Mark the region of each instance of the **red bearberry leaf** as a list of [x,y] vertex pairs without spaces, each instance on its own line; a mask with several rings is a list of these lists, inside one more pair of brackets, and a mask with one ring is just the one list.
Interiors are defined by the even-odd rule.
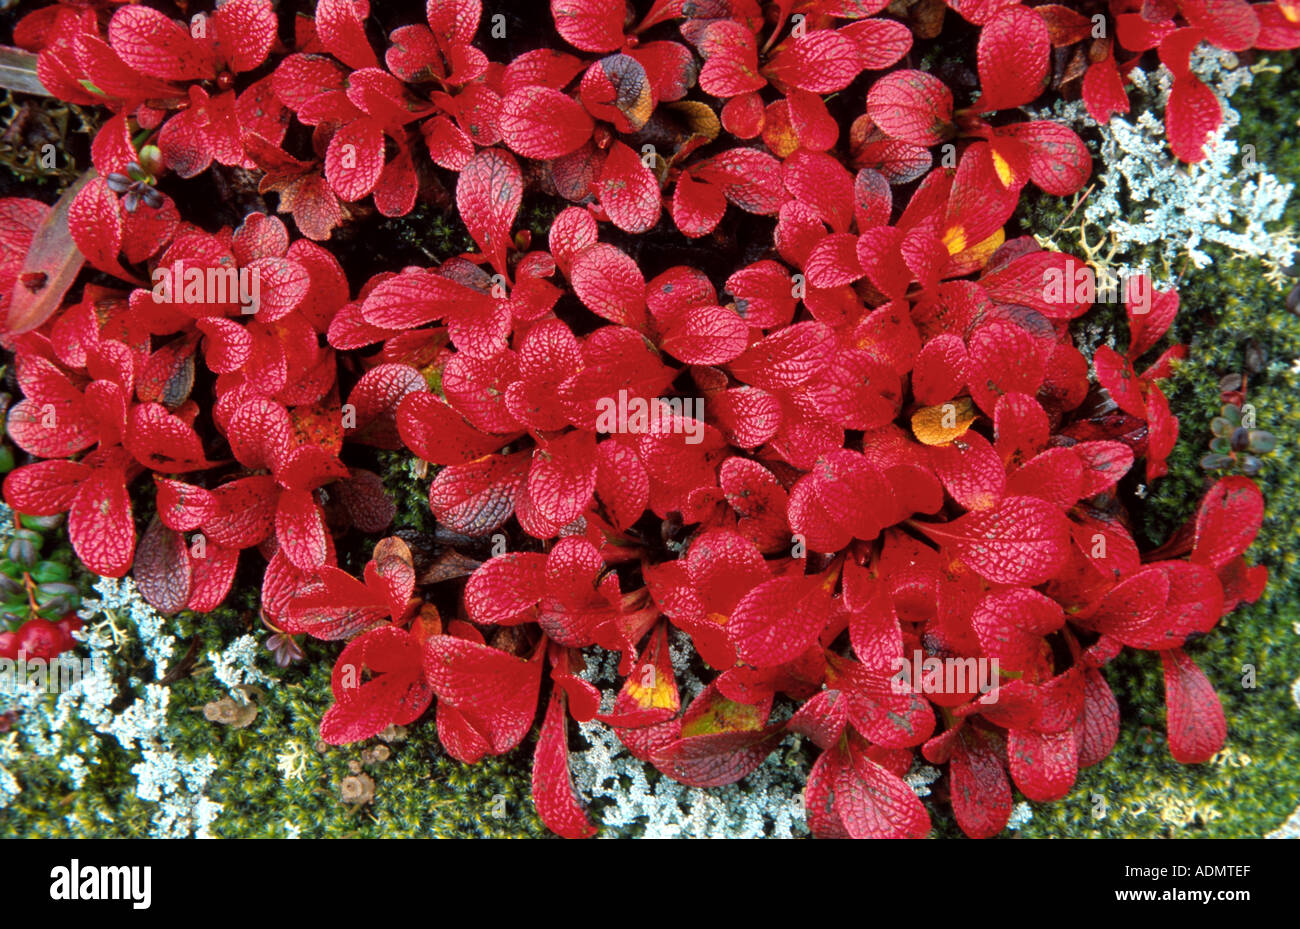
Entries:
[[848,86],[862,69],[861,53],[856,42],[847,36],[832,30],[815,30],[790,38],[764,70],[774,82],[818,94],[836,92]]
[[397,428],[403,444],[421,458],[434,464],[452,465],[467,462],[500,448],[508,440],[499,436],[484,435],[473,428],[449,406],[432,394],[420,392],[407,394],[398,405],[396,418]]
[[735,312],[717,305],[695,307],[686,311],[671,323],[661,341],[662,349],[687,364],[720,364],[735,360],[745,351],[748,341],[749,326]]
[[970,726],[963,726],[953,744],[950,769],[950,792],[954,815],[963,832],[970,838],[989,838],[1001,832],[1009,820],[1012,802],[1011,790],[1004,766],[991,735]]
[[952,134],[953,97],[951,92],[941,80],[928,73],[914,70],[900,70],[884,76],[873,83],[867,99],[867,111],[872,121],[885,133],[896,140],[926,147],[937,144]]
[[171,615],[185,608],[190,600],[191,586],[191,565],[185,541],[179,532],[166,527],[155,517],[141,538],[135,555],[133,577],[142,596],[160,613]]
[[90,473],[90,467],[79,462],[55,460],[37,462],[12,470],[4,479],[4,497],[9,506],[19,513],[36,516],[50,516],[68,511],[76,498],[81,484]]
[[876,763],[856,741],[850,739],[846,758],[834,776],[832,809],[851,838],[923,838],[930,830],[930,818],[918,796],[901,777]]
[[655,226],[660,216],[660,194],[658,180],[635,151],[621,142],[615,142],[610,148],[594,188],[609,219],[619,228],[631,233],[646,232]]
[[1221,749],[1226,738],[1226,721],[1220,700],[1211,682],[1193,660],[1180,649],[1160,651],[1165,679],[1169,749],[1174,759],[1185,764],[1206,763]]
[[551,0],[550,7],[556,29],[563,38],[576,48],[590,52],[609,52],[623,45],[624,7],[604,0]]
[[395,449],[401,447],[401,439],[396,422],[396,412],[402,401],[408,394],[426,391],[427,386],[423,377],[418,370],[408,365],[394,364],[381,364],[368,371],[354,387],[348,401],[352,408],[354,422],[344,422],[345,433],[360,442],[382,448]]
[[546,556],[536,553],[507,553],[494,557],[477,569],[465,587],[465,604],[470,617],[476,622],[493,624],[510,621],[537,603],[546,591]]
[[280,494],[275,516],[276,537],[282,552],[298,568],[305,571],[318,567],[325,562],[327,550],[327,531],[322,510],[311,492],[303,490],[285,490]]
[[575,292],[585,305],[596,314],[612,322],[635,329],[643,328],[645,323],[645,280],[635,261],[614,246],[602,243],[594,246],[581,253],[574,262],[571,277]]
[[741,659],[757,667],[775,667],[795,658],[814,644],[830,617],[832,605],[825,580],[821,577],[787,576],[764,581],[743,597],[732,612],[726,627]]
[[456,195],[457,210],[466,223],[467,230],[498,272],[507,274],[506,251],[510,243],[510,231],[519,209],[523,188],[523,178],[517,162],[509,153],[494,149],[479,151],[462,170],[457,180]]
[[796,387],[805,383],[826,367],[834,353],[834,333],[828,326],[817,322],[802,322],[775,332],[752,346],[729,366],[736,377],[754,386],[769,389]]
[[536,660],[530,661],[467,639],[444,635],[431,637],[425,645],[424,676],[439,699],[439,712],[451,705],[483,736],[484,749],[496,754],[507,752],[517,746],[527,734],[536,715],[543,651],[539,649]]
[[589,433],[574,431],[554,440],[534,452],[534,457],[527,483],[529,499],[543,517],[552,523],[566,525],[578,517],[588,506],[596,485],[596,460],[594,436]]
[[543,159],[557,158],[578,150],[591,136],[595,124],[580,103],[557,90],[540,86],[528,86],[508,93],[502,100],[499,118],[499,127],[504,141],[511,150],[528,158]]
[[119,468],[101,467],[92,469],[80,486],[70,508],[68,523],[69,538],[80,560],[92,571],[105,577],[122,577],[129,570],[133,559],[136,539],[130,498],[126,486],[124,472]]
[[644,512],[648,503],[650,490],[649,478],[640,460],[632,450],[616,442],[606,441],[599,444],[597,452],[597,473],[595,491],[603,503],[615,528],[621,531],[627,530]]
[[1082,721],[1082,732],[1079,751],[1079,766],[1086,767],[1098,763],[1108,755],[1116,743],[1119,732],[1119,710],[1117,701],[1100,671],[1095,668],[1088,668],[1085,672],[1085,696]]
[[205,47],[192,37],[189,31],[159,11],[141,6],[118,8],[109,23],[108,37],[113,49],[130,68],[148,76],[170,80],[184,81],[215,76],[215,63]]
[[1051,43],[1047,25],[1036,11],[1016,6],[1003,11],[989,21],[980,32],[977,55],[982,94],[977,106],[981,112],[1014,108],[1028,103],[1038,96],[1047,84]]
[[845,547],[854,538],[869,540],[875,538],[882,528],[881,515],[889,510],[882,503],[892,503],[892,494],[883,475],[860,454],[848,450],[838,449],[822,456],[808,473],[798,480],[789,493],[788,514],[791,529],[802,536],[808,547],[819,552],[835,552]]
[[379,62],[366,37],[362,16],[362,9],[368,10],[368,2],[364,7],[355,0],[318,0],[315,12],[315,22],[317,34],[328,51],[353,69],[378,68]]
[[429,495],[430,507],[438,521],[453,531],[476,537],[486,535],[499,529],[513,514],[517,497],[522,491],[529,464],[526,452],[507,456],[489,455],[468,463],[451,465],[442,469],[431,483]]
[[929,464],[948,492],[959,505],[968,510],[982,510],[993,506],[1002,496],[1007,481],[1002,462],[990,443],[976,432],[968,431],[948,444],[928,446]]
[[917,524],[924,532],[954,545],[957,554],[965,564],[981,576],[994,583],[1032,586],[1042,583],[1055,575],[1069,551],[1069,525],[1058,508],[1034,497],[1005,497],[993,508],[970,513],[947,525]]
[[1034,338],[1017,325],[998,321],[993,321],[979,328],[968,340],[969,359],[968,378],[971,396],[986,413],[994,411],[999,398],[1009,393],[1020,393],[1033,396],[1042,385],[1044,378],[1044,363]]
[[1005,127],[1004,134],[1024,145],[1029,158],[1028,167],[1030,177],[1044,192],[1057,196],[1067,196],[1081,189],[1091,174],[1092,160],[1088,149],[1073,130],[1059,123],[1048,121],[1028,121]]
[[1037,802],[1047,802],[1060,799],[1068,793],[1078,774],[1078,747],[1076,733],[1070,729],[1054,733],[1046,733],[1031,729],[1011,729],[1008,734],[1007,752],[1010,770],[1016,785],[1027,799]]
[[1170,147],[1176,157],[1185,162],[1196,163],[1206,158],[1205,147],[1208,136],[1220,126],[1222,119],[1221,106],[1214,92],[1196,77],[1189,74],[1175,78],[1166,110],[1166,126]]
[[563,690],[557,687],[552,693],[537,744],[532,773],[532,793],[539,817],[552,831],[565,838],[588,838],[596,834],[575,794],[569,771],[566,726],[566,700]]
[[1202,500],[1195,523],[1195,539],[1190,561],[1220,569],[1244,552],[1253,541],[1262,523],[1264,514],[1264,499],[1258,487],[1250,478],[1234,476],[1220,479],[1213,485]]

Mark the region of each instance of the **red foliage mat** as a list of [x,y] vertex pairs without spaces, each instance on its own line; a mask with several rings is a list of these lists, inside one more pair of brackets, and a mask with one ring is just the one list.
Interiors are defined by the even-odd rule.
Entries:
[[[343,641],[321,736],[340,744],[418,719],[432,703],[445,749],[469,763],[519,746],[546,701],[532,784],[541,820],[565,837],[593,834],[568,777],[566,720],[601,720],[637,756],[684,783],[712,787],[745,777],[793,730],[821,747],[805,795],[815,836],[925,836],[930,817],[902,776],[920,753],[948,769],[954,816],[969,836],[992,836],[1007,824],[1014,786],[1036,802],[1059,798],[1113,747],[1120,720],[1102,669],[1123,647],[1158,651],[1165,669],[1170,750],[1180,762],[1205,762],[1222,746],[1227,725],[1215,691],[1182,646],[1263,589],[1267,573],[1242,558],[1262,521],[1262,496],[1244,477],[1216,482],[1190,525],[1156,553],[1140,554],[1115,488],[1139,458],[1154,481],[1178,435],[1160,381],[1186,352],[1176,345],[1142,368],[1173,322],[1179,299],[1141,279],[1129,292],[1129,347],[1095,353],[1096,387],[1068,329],[1093,298],[1067,286],[1090,272],[1079,260],[1003,234],[1027,183],[1058,196],[1079,191],[1092,170],[1086,146],[1067,126],[1017,116],[1048,87],[1053,48],[1088,53],[1081,93],[1094,117],[1127,110],[1122,76],[1153,48],[1176,75],[1167,121],[1174,153],[1198,160],[1219,107],[1187,65],[1199,40],[1232,50],[1300,46],[1297,3],[1114,0],[1089,16],[1062,6],[949,0],[977,30],[978,96],[964,107],[939,77],[905,66],[913,33],[877,0],[659,0],[637,21],[610,0],[551,0],[559,41],[493,62],[478,0],[429,0],[426,22],[377,34],[364,0],[319,0],[314,14],[280,30],[269,0],[232,0],[184,25],[147,6],[64,1],[21,20],[15,41],[38,54],[41,81],[61,99],[112,111],[93,144],[94,175],[53,209],[28,200],[0,201],[0,281],[22,399],[8,415],[9,436],[33,458],[5,479],[5,500],[24,514],[68,513],[72,545],[92,571],[134,580],[160,611],[211,610],[226,597],[243,549],[264,556],[263,613],[282,632]],[[386,216],[410,212],[432,164],[454,173],[456,210],[480,250],[428,268],[389,269],[354,290],[324,242],[364,197]],[[480,565],[452,552],[421,573],[406,542],[383,538],[359,580],[338,568],[334,540],[347,527],[380,534],[396,512],[377,475],[345,463],[356,445],[408,450],[438,466],[428,503],[444,531],[517,543]],[[216,164],[255,170],[306,239],[261,212],[213,233],[193,226],[152,182],[162,171],[193,178]],[[642,268],[635,236],[709,237],[733,210],[767,218],[771,246],[714,280],[694,267]],[[997,662],[991,690],[899,674],[918,658]],[[672,624],[717,676],[684,708],[667,648]],[[526,190],[567,198],[542,251],[515,225]],[[625,681],[608,709],[582,672],[589,647],[619,652]],[[445,621],[420,591],[465,575],[462,615]],[[157,488],[157,516],[137,539],[131,497],[147,474]],[[92,284],[63,300],[82,261],[119,283]],[[365,372],[342,400],[341,360]],[[788,723],[771,722],[777,697],[799,704]]]

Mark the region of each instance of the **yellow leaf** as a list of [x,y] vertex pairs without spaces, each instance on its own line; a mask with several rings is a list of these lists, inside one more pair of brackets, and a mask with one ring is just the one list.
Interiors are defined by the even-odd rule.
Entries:
[[918,441],[928,445],[942,445],[957,439],[967,431],[977,416],[971,398],[963,397],[946,403],[919,409],[912,417],[911,423],[913,432]]

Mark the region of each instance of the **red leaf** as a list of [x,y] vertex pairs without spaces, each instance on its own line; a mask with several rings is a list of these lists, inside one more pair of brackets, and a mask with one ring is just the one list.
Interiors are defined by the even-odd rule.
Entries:
[[440,522],[453,531],[477,537],[486,535],[499,529],[513,514],[517,497],[522,490],[528,467],[527,452],[521,452],[510,456],[488,455],[466,464],[451,465],[441,469],[430,486],[429,499],[431,510]]
[[4,479],[4,497],[9,506],[19,513],[36,516],[48,516],[67,512],[76,498],[81,484],[89,474],[89,467],[79,462],[55,460],[37,462],[12,470]]
[[604,0],[551,0],[550,7],[557,31],[567,41],[576,48],[590,52],[608,52],[623,46],[624,7]]
[[831,30],[815,30],[790,38],[764,70],[774,82],[814,93],[831,93],[842,90],[850,84],[862,68],[861,53],[856,42],[847,36]]
[[914,70],[899,70],[891,73],[875,81],[868,94],[867,103],[869,117],[880,129],[894,139],[926,147],[939,143],[952,134],[953,97],[951,92],[941,80],[928,73]]
[[456,194],[457,208],[470,234],[498,272],[507,274],[506,250],[510,243],[510,233],[521,202],[523,181],[519,166],[509,153],[494,149],[480,151],[462,170],[457,181]]
[[833,781],[833,810],[851,838],[922,838],[931,830],[929,816],[917,795],[901,777],[887,770],[871,759],[859,744],[850,739],[846,761],[840,767]]
[[726,363],[739,357],[747,348],[749,327],[735,312],[720,306],[699,306],[686,311],[672,322],[661,340],[662,349],[687,364],[701,364],[705,365]]
[[1011,791],[1004,766],[989,734],[969,726],[963,726],[954,744],[950,768],[950,792],[954,815],[963,832],[971,838],[989,838],[1001,832],[1009,820],[1012,802]]
[[1106,124],[1113,114],[1129,112],[1129,103],[1121,75],[1112,54],[1091,65],[1085,74],[1082,84],[1082,96],[1089,115],[1100,124]]
[[556,687],[552,692],[534,756],[532,775],[532,793],[539,817],[548,828],[564,838],[587,838],[595,835],[596,830],[589,821],[575,794],[569,772],[566,727],[566,699],[562,690]]
[[1206,763],[1221,749],[1226,738],[1226,721],[1220,700],[1212,684],[1193,660],[1180,649],[1160,651],[1165,678],[1169,748],[1174,759],[1185,764]]
[[190,600],[191,584],[191,566],[186,544],[180,533],[167,528],[155,517],[142,537],[135,555],[133,576],[142,596],[160,613],[171,615],[185,608]]
[[102,467],[92,470],[81,485],[69,511],[68,534],[78,557],[91,571],[106,577],[122,577],[131,568],[136,540],[130,499],[126,487],[124,475],[120,468]]
[[597,450],[597,474],[595,491],[603,503],[615,528],[621,531],[626,530],[643,514],[648,503],[650,490],[649,478],[640,460],[632,450],[616,442],[606,441],[600,443]]
[[754,386],[770,389],[795,387],[805,383],[826,367],[834,351],[834,333],[829,327],[817,322],[802,322],[777,331],[752,346],[729,366],[736,377]]
[[312,493],[304,490],[285,490],[280,494],[275,516],[276,537],[282,552],[298,568],[305,571],[318,567],[325,562],[328,547],[327,534],[323,514]]
[[1045,87],[1048,75],[1051,41],[1047,26],[1038,12],[1021,7],[1013,7],[1001,12],[987,23],[980,33],[977,55],[982,94],[977,106],[981,112],[1014,108],[1028,103],[1037,97]]
[[1247,549],[1253,541],[1262,523],[1264,514],[1264,500],[1258,486],[1249,478],[1233,476],[1219,479],[1205,495],[1198,511],[1195,527],[1195,539],[1190,560],[1194,563],[1208,565],[1216,569],[1222,568]]
[[1030,729],[1011,729],[1008,734],[1007,752],[1010,770],[1016,785],[1027,798],[1038,803],[1057,800],[1067,795],[1077,776],[1078,766],[1078,744],[1075,732],[1070,729],[1055,733],[1045,733]]
[[[331,188],[343,201],[357,201],[374,190],[384,169],[384,130],[376,119],[360,118],[344,125],[330,139],[325,159],[325,175]],[[349,3],[351,0],[337,0],[338,3]]]
[[533,464],[527,482],[529,498],[540,514],[546,519],[558,525],[566,525],[580,515],[590,502],[596,483],[595,438],[589,433],[574,431],[556,439],[534,452]]
[[1188,75],[1175,78],[1169,97],[1166,113],[1166,126],[1170,147],[1176,157],[1185,162],[1195,163],[1205,159],[1205,144],[1209,135],[1218,128],[1222,120],[1221,106],[1214,92],[1195,76]]
[[940,539],[953,541],[958,555],[972,570],[993,583],[1032,586],[1042,583],[1055,575],[1069,551],[1069,527],[1059,509],[1043,501],[1029,497],[1006,497],[992,508],[970,513],[943,527],[927,524],[919,525],[922,530]]
[[614,142],[605,159],[600,176],[594,186],[602,207],[615,225],[627,232],[634,233],[646,232],[657,224],[660,213],[660,198],[659,185],[653,173],[633,150],[621,142]]
[[474,641],[444,635],[431,637],[425,645],[424,676],[439,699],[439,713],[447,706],[453,706],[484,736],[485,748],[495,754],[507,752],[517,746],[527,734],[535,718],[542,666],[540,650],[537,659],[529,661]]
[[1045,192],[1057,196],[1066,196],[1081,189],[1091,173],[1092,161],[1087,148],[1075,132],[1067,126],[1049,121],[1031,121],[1012,124],[1003,130],[1004,134],[1015,139],[1025,146],[1028,152],[1030,178]]
[[407,394],[398,405],[396,419],[398,432],[404,445],[420,457],[434,464],[452,465],[467,462],[500,448],[508,439],[498,436],[484,435],[473,428],[449,406],[431,393],[420,392]]
[[499,127],[506,145],[515,152],[528,158],[541,159],[557,158],[575,151],[591,137],[595,125],[581,104],[557,90],[540,86],[529,86],[510,92],[503,98],[499,118]]
[[732,612],[726,627],[741,659],[757,667],[774,667],[792,660],[814,644],[831,616],[831,598],[821,577],[788,576],[771,579],[760,584],[743,597]]
[[1002,497],[1006,484],[1006,475],[1001,460],[988,441],[976,432],[967,431],[960,437],[946,444],[927,447],[930,465],[948,492],[959,505],[968,510],[978,510],[990,508]]
[[318,0],[315,12],[315,26],[321,41],[329,52],[353,69],[378,67],[379,62],[366,37],[359,4],[354,0]]
[[794,295],[793,279],[787,270],[776,261],[764,260],[750,265],[735,272],[726,281],[725,290],[734,297],[736,311],[749,326],[756,328],[775,328],[787,325],[791,322],[798,301]]
[[396,412],[402,400],[409,394],[427,390],[427,384],[418,370],[408,365],[392,364],[380,364],[368,371],[355,386],[349,396],[349,403],[353,408],[354,422],[350,425],[345,421],[345,433],[360,442],[382,448],[396,449],[402,445],[396,422]]
[[581,253],[574,262],[571,274],[571,282],[578,297],[594,313],[614,323],[639,330],[645,326],[645,280],[635,261],[614,246],[602,243],[594,246]]
[[467,584],[465,590],[465,604],[470,617],[476,622],[491,624],[508,622],[537,603],[546,592],[545,556],[538,553],[506,553],[492,558],[477,569]]
[[190,32],[160,12],[146,7],[133,6],[117,9],[109,23],[108,37],[113,49],[131,69],[152,77],[180,81],[215,77],[214,63],[208,51],[191,36]]

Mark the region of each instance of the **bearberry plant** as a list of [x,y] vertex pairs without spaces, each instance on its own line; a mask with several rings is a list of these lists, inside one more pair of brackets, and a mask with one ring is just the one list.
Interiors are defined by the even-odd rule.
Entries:
[[[1063,197],[1083,189],[1093,169],[1087,145],[1068,127],[1023,112],[1050,92],[1080,95],[1097,118],[1128,110],[1124,76],[1141,61],[1162,60],[1174,75],[1167,130],[1174,154],[1195,162],[1220,118],[1218,103],[1188,64],[1200,41],[1236,51],[1300,46],[1300,4],[1235,0],[1056,4],[947,0],[971,79],[948,82],[923,64],[913,39],[938,35],[942,5],[875,0],[550,0],[554,33],[499,41],[509,18],[472,0],[429,0],[423,16],[385,31],[365,0],[317,0],[313,16],[278,14],[271,0],[228,0],[214,9],[64,0],[26,15],[15,32],[49,94],[103,112],[90,171],[56,203],[0,201],[0,282],[19,391],[6,425],[22,461],[3,481],[6,502],[29,519],[64,515],[75,554],[95,573],[133,578],[160,612],[211,611],[225,600],[241,567],[261,579],[262,616],[287,654],[301,635],[342,642],[321,738],[346,744],[429,715],[448,754],[469,763],[520,747],[541,715],[531,782],[540,819],[564,837],[595,832],[568,776],[569,718],[611,726],[631,754],[685,784],[710,787],[743,779],[792,731],[819,747],[804,796],[814,836],[926,836],[930,815],[902,777],[920,757],[947,768],[954,818],[969,836],[994,836],[1008,823],[1014,787],[1035,802],[1058,799],[1114,746],[1120,719],[1105,667],[1125,648],[1157,652],[1164,668],[1170,753],[1181,762],[1205,762],[1223,746],[1227,725],[1215,690],[1184,646],[1263,589],[1266,572],[1242,558],[1263,519],[1263,498],[1247,475],[1212,483],[1191,523],[1155,551],[1141,551],[1118,484],[1133,472],[1158,481],[1179,431],[1161,384],[1187,352],[1165,342],[1180,299],[1143,276],[1127,282],[1127,343],[1082,354],[1070,326],[1093,306],[1089,265],[1016,233],[1021,192]],[[433,266],[397,266],[351,281],[331,244],[351,227],[441,201],[478,247]],[[395,504],[365,449],[406,450],[427,465],[434,539],[393,527]],[[186,206],[187,180],[234,168],[252,178],[267,205],[232,228],[201,228]],[[708,686],[684,701],[668,649],[687,641]],[[588,656],[618,652],[623,685],[604,695],[587,676]],[[1227,417],[1214,421],[1220,458],[1263,442]],[[523,225],[523,202],[558,204],[543,244]],[[933,667],[992,665],[988,686],[948,682]],[[28,572],[37,556],[22,546],[8,558]],[[741,256],[719,274],[714,253]],[[743,226],[744,247],[722,247]]]

